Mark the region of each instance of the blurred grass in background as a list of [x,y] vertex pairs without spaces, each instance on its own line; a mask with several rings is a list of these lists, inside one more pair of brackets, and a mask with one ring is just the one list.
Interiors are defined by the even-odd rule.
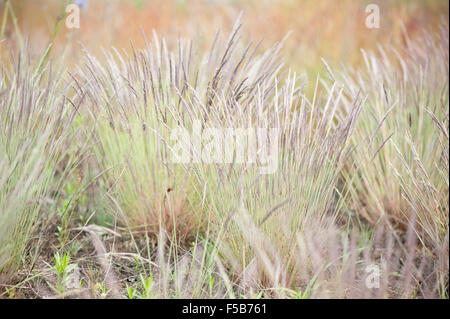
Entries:
[[[443,19],[448,20],[448,1],[438,0],[423,1],[419,0],[398,1],[394,0],[379,1],[349,0],[332,1],[290,0],[228,0],[222,1],[207,0],[82,0],[80,29],[68,29],[62,23],[52,53],[59,56],[64,48],[74,62],[81,50],[72,50],[82,44],[92,53],[99,54],[102,48],[113,46],[120,48],[130,48],[129,41],[132,40],[135,47],[139,48],[145,46],[141,28],[148,37],[153,29],[175,42],[178,36],[195,39],[202,49],[208,49],[218,27],[227,35],[240,11],[244,12],[243,20],[245,40],[257,41],[263,39],[260,48],[265,50],[292,30],[291,35],[284,47],[283,56],[293,69],[307,72],[312,77],[324,67],[319,58],[323,57],[330,65],[342,64],[358,64],[363,61],[359,49],[371,50],[376,48],[377,44],[405,44],[403,29],[407,31],[408,36],[412,39],[420,35],[420,30],[430,28],[435,30]],[[25,37],[31,40],[32,52],[39,56],[47,45],[58,17],[64,13],[65,5],[73,1],[61,0],[12,0],[11,4],[17,17],[18,26]],[[368,29],[365,25],[366,14],[365,9],[369,3],[377,3],[380,8],[380,29]],[[10,20],[5,31],[10,40],[0,49],[5,50],[14,43],[15,34],[13,25]]]

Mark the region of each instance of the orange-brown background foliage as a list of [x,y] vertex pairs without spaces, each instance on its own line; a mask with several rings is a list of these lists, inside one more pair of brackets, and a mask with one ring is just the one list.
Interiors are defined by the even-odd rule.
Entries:
[[[406,1],[388,0],[381,1],[345,0],[251,0],[247,1],[225,0],[83,0],[86,6],[81,9],[81,29],[67,29],[63,21],[58,32],[55,48],[52,52],[53,56],[60,54],[62,48],[69,48],[69,56],[75,61],[80,52],[79,47],[81,42],[89,51],[99,54],[104,47],[130,48],[130,39],[137,48],[144,46],[141,28],[150,39],[152,28],[174,43],[178,36],[196,39],[201,47],[207,49],[211,43],[215,32],[219,27],[223,32],[223,37],[230,30],[239,12],[243,11],[243,34],[245,39],[256,42],[264,38],[261,48],[266,48],[283,38],[288,32],[293,31],[286,44],[283,55],[292,67],[299,71],[317,71],[321,68],[320,57],[324,58],[331,64],[349,63],[353,64],[361,62],[360,49],[375,49],[377,44],[397,44],[404,41],[402,32],[405,28],[410,38],[420,35],[422,28],[437,28],[442,21],[448,20],[448,0],[410,0]],[[19,28],[24,37],[30,39],[33,54],[40,55],[48,43],[58,16],[64,13],[65,5],[72,1],[56,0],[10,0],[17,18]],[[366,14],[365,9],[369,3],[377,3],[380,8],[380,29],[368,29],[365,25]],[[8,23],[6,33],[9,37],[9,44],[13,46],[15,34],[13,25]],[[6,41],[2,49],[9,48]]]

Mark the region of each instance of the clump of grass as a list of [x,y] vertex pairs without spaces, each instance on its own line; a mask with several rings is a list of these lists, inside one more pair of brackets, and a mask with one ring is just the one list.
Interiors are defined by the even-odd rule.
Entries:
[[1,95],[0,100],[0,161],[3,172],[0,181],[0,273],[7,276],[15,270],[24,261],[27,244],[35,234],[37,220],[52,206],[56,198],[52,198],[51,194],[59,191],[59,186],[64,179],[56,177],[56,169],[66,155],[64,146],[70,132],[70,114],[68,106],[68,101],[64,96],[64,87],[61,82],[61,70],[52,70],[52,64],[46,64],[41,73],[34,67],[23,50],[16,56],[15,64],[2,65],[0,84]]
[[[406,229],[411,216],[417,216],[419,238],[423,244],[434,246],[443,242],[448,233],[448,186],[448,109],[449,105],[448,84],[448,26],[442,25],[441,34],[435,35],[425,33],[423,38],[407,44],[400,52],[393,48],[386,51],[380,47],[378,54],[362,52],[368,69],[340,73],[350,96],[359,89],[366,97],[360,119],[350,140],[356,150],[354,164],[345,170],[344,182],[350,196],[350,207],[369,222],[375,224],[381,217],[385,216],[400,228]],[[345,95],[344,99],[350,107],[352,102]]]
[[[151,91],[149,81],[147,70],[143,70],[136,59],[133,65],[126,65],[119,55],[119,63],[115,61],[111,55],[107,56],[108,65],[106,69],[97,62],[94,57],[86,54],[86,66],[88,73],[80,69],[75,77],[79,77],[76,96],[81,100],[87,97],[83,105],[93,117],[87,122],[95,124],[96,145],[93,150],[98,166],[103,173],[101,177],[104,187],[103,192],[107,198],[112,199],[110,211],[124,224],[137,231],[142,230],[157,235],[160,227],[178,234],[181,240],[189,236],[194,227],[195,217],[189,212],[190,206],[189,200],[190,192],[185,187],[187,175],[182,167],[171,167],[167,165],[169,152],[167,148],[161,144],[160,130],[168,130],[160,116],[164,117],[168,114],[160,114],[157,105],[153,105],[160,96],[151,96]],[[148,63],[142,54],[143,68]],[[125,214],[116,216],[117,208]],[[168,95],[172,99],[175,95]],[[95,80],[91,81],[91,75]]]

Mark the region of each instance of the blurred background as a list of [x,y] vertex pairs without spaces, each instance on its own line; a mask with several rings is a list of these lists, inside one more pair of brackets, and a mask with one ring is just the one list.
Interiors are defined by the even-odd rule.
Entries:
[[[17,30],[20,30],[20,37],[29,39],[32,55],[40,56],[52,37],[58,17],[63,17],[66,5],[75,2],[81,7],[80,29],[67,29],[63,20],[59,26],[54,47],[51,53],[53,57],[62,55],[62,50],[66,50],[69,61],[76,62],[81,54],[81,44],[94,54],[100,55],[102,48],[106,49],[112,47],[130,49],[130,39],[137,49],[144,46],[141,28],[150,40],[152,28],[160,35],[164,35],[169,42],[175,43],[178,37],[193,38],[201,49],[208,49],[211,45],[215,31],[220,28],[222,37],[226,38],[240,12],[243,11],[242,24],[243,40],[257,42],[262,39],[261,49],[268,48],[281,39],[290,31],[292,32],[285,45],[283,55],[290,67],[301,72],[314,73],[323,67],[320,61],[321,56],[331,65],[349,64],[356,65],[362,62],[360,49],[370,50],[376,48],[377,43],[384,45],[397,45],[405,42],[403,30],[412,38],[419,36],[423,28],[436,29],[444,21],[448,21],[448,13],[449,5],[447,0],[373,0],[369,1],[355,0],[162,0],[9,0],[16,17],[15,24],[9,18],[5,27],[5,40],[0,47],[2,51],[8,50],[16,44]],[[380,9],[380,29],[370,29],[365,26],[367,14],[365,10],[369,3],[377,4]],[[0,0],[0,10],[2,18],[6,0]]]

